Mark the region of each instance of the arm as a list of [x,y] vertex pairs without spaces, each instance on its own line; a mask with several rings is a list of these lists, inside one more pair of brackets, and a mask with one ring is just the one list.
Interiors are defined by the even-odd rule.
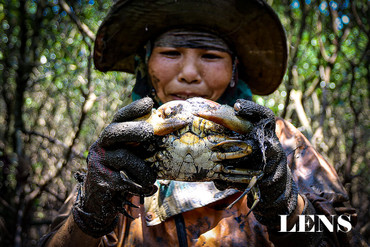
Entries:
[[145,196],[150,195],[155,192],[156,188],[154,185],[156,178],[156,173],[149,167],[145,163],[143,159],[134,154],[126,143],[137,143],[150,140],[154,135],[152,126],[142,121],[131,121],[151,112],[153,104],[152,99],[146,98],[141,100],[134,102],[118,111],[114,117],[113,122],[104,129],[98,140],[90,148],[87,160],[87,165],[88,169],[86,174],[76,174],[76,177],[79,182],[79,187],[71,212],[65,220],[59,224],[55,231],[46,236],[47,242],[47,246],[98,246],[101,237],[113,231],[117,224],[120,212],[127,217],[131,217],[126,210],[127,207],[136,207],[130,202],[130,198],[134,195]]
[[290,229],[297,223],[299,215],[302,215],[306,206],[305,200],[303,198],[300,194],[298,194],[297,203],[297,205],[295,209],[289,217],[288,216],[287,223],[287,228]]
[[[334,215],[338,216],[344,214],[350,216],[352,226],[355,225],[357,218],[356,210],[352,208],[348,200],[347,192],[342,185],[336,172],[333,166],[328,163],[312,146],[305,136],[291,124],[279,117],[276,122],[277,124],[276,132],[278,137],[287,156],[288,164],[292,172],[293,177],[299,188],[299,193],[305,196],[307,201],[311,206],[314,214],[330,216]],[[327,241],[329,246],[353,246],[356,244],[351,244],[351,233],[355,230],[351,230],[349,233],[339,232],[330,233],[326,231],[324,234],[325,241]]]
[[[251,154],[242,158],[242,163],[249,169],[263,171],[263,176],[257,181],[256,185],[259,191],[259,202],[254,205],[254,197],[253,193],[248,193],[248,207],[253,208],[253,213],[256,219],[262,224],[266,226],[271,237],[280,230],[280,226],[281,220],[280,215],[286,215],[288,218],[288,229],[294,225],[301,214],[313,214],[312,207],[304,195],[300,193],[292,172],[288,164],[287,157],[275,131],[276,124],[273,112],[267,108],[250,101],[242,100],[238,100],[234,106],[236,115],[249,121],[253,126],[250,132],[242,137],[251,144],[253,150]],[[292,246],[292,242],[301,246],[314,246],[321,241],[322,233],[313,233],[311,234],[293,234],[288,237],[288,245],[284,245],[280,238],[275,237],[271,239],[276,246]],[[231,184],[226,182],[226,186],[243,190],[248,186],[245,184]]]
[[75,222],[72,215],[70,215],[65,222],[59,229],[47,242],[44,246],[51,247],[59,247],[65,246],[63,247],[74,246],[98,246],[100,242],[100,238],[95,238],[91,236],[84,233],[78,226]]
[[[296,186],[298,195],[298,199],[295,211],[291,213],[288,219],[288,224],[297,221],[299,215],[323,215],[328,217],[337,216],[344,214],[351,216],[351,223],[354,227],[356,220],[356,214],[354,209],[349,205],[347,193],[343,187],[334,168],[316,151],[305,137],[292,125],[285,121],[278,119],[276,123],[272,119],[272,113],[267,113],[263,110],[257,110],[261,116],[265,115],[273,123],[276,128],[266,128],[269,124],[265,125],[267,140],[264,144],[267,159],[266,172],[271,176],[265,176],[260,182],[261,198],[267,203],[258,205],[254,214],[259,221],[267,226],[269,231],[271,240],[278,246],[290,246],[294,243],[299,243],[299,245],[315,246],[319,244],[329,246],[352,246],[351,241],[351,232],[347,233],[335,229],[332,233],[324,229],[323,233],[318,231],[303,233],[279,233],[279,226],[271,220],[274,214],[282,214],[280,206],[285,203],[276,203],[281,196],[274,200],[276,188],[282,186],[286,188],[285,195],[294,194],[294,192],[288,193],[290,187]],[[255,111],[252,103],[240,102],[241,106],[239,115],[248,117]],[[278,178],[283,178],[281,170],[283,166],[287,166],[287,179],[292,181],[284,185],[284,180]],[[304,200],[304,207],[301,213],[296,208],[301,208],[299,197]],[[286,204],[289,209],[289,196],[288,195]],[[283,149],[284,155],[279,158],[280,154]],[[270,174],[268,167],[272,168]],[[259,122],[263,121],[263,117]],[[273,129],[274,133],[270,132]]]

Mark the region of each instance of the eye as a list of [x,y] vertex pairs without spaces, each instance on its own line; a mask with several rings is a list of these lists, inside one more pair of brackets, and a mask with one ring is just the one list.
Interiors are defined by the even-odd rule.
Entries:
[[178,51],[174,50],[168,50],[166,51],[161,51],[160,54],[168,57],[176,57],[181,55],[182,54]]
[[214,53],[207,53],[205,54],[204,55],[203,53],[202,58],[209,59],[220,59],[223,57],[219,55]]

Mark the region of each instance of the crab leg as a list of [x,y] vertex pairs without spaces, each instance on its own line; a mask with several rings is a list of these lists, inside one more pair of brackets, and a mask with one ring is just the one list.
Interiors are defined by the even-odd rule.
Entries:
[[233,183],[237,183],[250,184],[254,176],[255,177],[256,177],[258,181],[263,175],[263,171],[258,170],[253,170],[238,168],[231,168],[233,169],[226,168],[220,164],[219,164],[214,167],[213,172],[213,178],[216,179],[220,179],[226,182]]
[[240,168],[231,168],[230,170],[230,167],[223,167],[221,168],[223,173],[234,175],[239,175],[248,176],[254,178],[252,177],[257,177],[257,181],[263,174],[263,172],[258,170],[252,170]]
[[136,183],[129,178],[125,172],[121,170],[120,172],[120,176],[123,180],[124,181],[134,186],[134,187],[138,187],[138,188],[142,189],[142,186]]
[[223,147],[237,147],[241,149],[241,150],[229,152],[215,152],[215,154],[212,158],[212,161],[221,161],[227,159],[232,159],[241,158],[248,155],[252,152],[252,147],[245,142],[240,140],[225,140],[215,145],[211,148],[213,151]]
[[[260,172],[262,173],[258,176],[253,176],[248,186],[245,190],[234,202],[230,204],[227,208],[228,209],[232,208],[235,204],[236,203],[246,195],[250,192],[250,191],[255,185],[259,179],[263,176],[263,172]],[[250,213],[252,209],[253,209],[258,202],[258,201],[256,199],[249,213],[248,214]],[[257,203],[255,202],[257,201]],[[255,193],[254,194],[255,196]]]
[[254,187],[252,193],[253,193],[254,201],[252,205],[252,206],[247,214],[247,216],[251,213],[257,204],[259,203],[260,199],[260,189],[259,191],[258,187]]
[[249,133],[252,127],[252,123],[242,118],[235,115],[234,110],[232,107],[225,105],[221,105],[218,107],[210,108],[206,111],[201,111],[193,113],[194,115],[214,122],[224,126],[225,127],[236,132],[243,134]]

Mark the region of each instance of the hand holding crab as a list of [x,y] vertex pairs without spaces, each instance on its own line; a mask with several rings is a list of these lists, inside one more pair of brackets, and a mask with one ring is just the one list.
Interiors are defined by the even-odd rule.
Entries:
[[[255,205],[254,212],[255,217],[262,223],[274,229],[279,223],[279,215],[290,215],[295,209],[297,205],[297,198],[298,194],[296,185],[293,180],[291,172],[287,165],[286,156],[278,139],[275,132],[275,117],[272,111],[267,108],[250,101],[242,100],[238,100],[234,106],[235,114],[240,117],[251,122],[252,126],[250,132],[244,137],[253,142],[253,152],[249,155],[243,158],[243,162],[251,169],[262,170],[264,174],[258,182],[259,203],[256,206],[256,194],[248,194],[248,206],[252,209]],[[243,188],[243,185],[239,183],[233,183],[223,180],[219,180],[214,183],[224,188],[228,187]],[[212,119],[220,115],[216,112],[209,112],[207,115],[203,113],[202,117],[208,119]],[[246,190],[247,192],[250,187],[251,183]]]
[[141,142],[150,140],[154,135],[152,126],[147,123],[132,121],[137,118],[148,113],[152,110],[153,104],[152,99],[146,98],[135,102],[119,110],[114,117],[113,122],[104,129],[98,140],[91,146],[87,160],[88,168],[86,175],[80,175],[80,190],[75,204],[72,210],[74,219],[81,230],[90,235],[96,237],[100,237],[112,231],[117,222],[117,218],[119,211],[130,218],[124,206],[135,206],[128,201],[129,197],[133,195],[149,195],[155,192],[156,187],[153,185],[156,179],[156,173],[149,167],[145,163],[142,159],[129,150],[131,142]]
[[[287,166],[285,154],[275,133],[275,117],[271,110],[250,101],[238,100],[233,108],[200,98],[194,98],[184,101],[172,101],[162,106],[144,119],[153,126],[155,134],[161,136],[162,140],[159,145],[160,151],[146,161],[158,170],[158,178],[188,181],[213,181],[219,189],[234,188],[245,191],[242,196],[252,190],[248,203],[250,208],[255,210],[255,215],[263,224],[273,227],[277,224],[279,214],[292,214],[297,204],[297,189]],[[162,125],[164,121],[168,125]]]
[[[251,125],[249,122],[235,116],[233,109],[226,105],[220,105],[212,101],[201,98],[194,98],[184,101],[174,101],[167,103],[156,110],[153,110],[152,114],[143,119],[152,125],[154,130],[155,135],[160,136],[155,149],[159,151],[152,157],[145,160],[158,169],[158,178],[171,180],[190,181],[212,181],[216,179],[220,179],[231,182],[249,183],[253,176],[260,176],[262,172],[249,170],[244,167],[238,167],[237,164],[242,165],[238,161],[252,152],[252,147],[248,141],[241,140],[241,135],[249,132]],[[209,121],[200,115],[215,111],[221,115]],[[232,160],[231,165],[221,164],[227,160]],[[164,126],[163,122],[167,122]]]

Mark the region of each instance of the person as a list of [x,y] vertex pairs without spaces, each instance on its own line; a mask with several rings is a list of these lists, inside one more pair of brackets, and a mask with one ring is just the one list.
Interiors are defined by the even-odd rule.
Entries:
[[[324,160],[297,129],[286,121],[275,117],[271,110],[252,102],[252,93],[259,95],[268,95],[278,88],[285,73],[288,55],[286,35],[278,17],[269,5],[261,0],[189,0],[175,1],[171,0],[133,1],[117,0],[98,30],[94,53],[95,67],[102,71],[123,71],[136,74],[136,83],[132,93],[133,103],[119,110],[97,140],[90,148],[87,160],[88,173],[76,175],[80,184],[76,192],[67,200],[51,227],[51,231],[40,241],[43,246],[351,246],[350,228],[332,231],[324,229],[316,231],[313,219],[304,222],[307,232],[282,232],[282,215],[286,215],[287,230],[297,225],[301,216],[323,215],[328,217],[346,215],[354,225],[356,214],[349,204],[347,195],[333,167]],[[233,207],[228,208],[248,185],[221,179],[209,182],[186,182],[157,179],[156,170],[144,162],[145,154],[129,145],[133,142],[140,143],[153,141],[153,127],[146,121],[133,121],[149,113],[153,108],[170,101],[187,99],[194,97],[201,97],[233,106],[236,115],[250,121],[254,127],[247,138],[255,144],[252,153],[245,158],[246,164],[256,169],[263,169],[264,175],[257,183],[260,199],[251,214],[247,215],[254,201],[252,193],[236,202]],[[262,130],[264,138],[260,147],[256,132]],[[234,174],[223,174],[228,178],[233,178]]]

